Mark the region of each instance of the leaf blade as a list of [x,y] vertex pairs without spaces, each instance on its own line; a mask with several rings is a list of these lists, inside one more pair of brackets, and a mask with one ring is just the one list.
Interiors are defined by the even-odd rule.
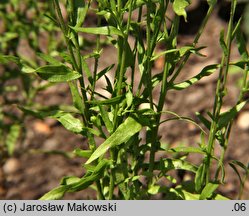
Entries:
[[95,160],[104,154],[111,148],[115,146],[119,145],[127,141],[134,135],[141,130],[142,126],[141,124],[137,122],[134,118],[130,117],[128,117],[117,129],[106,141],[99,146],[91,156],[86,163],[87,164],[88,164]]
[[210,198],[211,198],[211,197],[216,189],[220,186],[219,185],[218,183],[208,183],[203,189],[201,193],[199,198],[200,200],[204,200]]
[[117,35],[122,37],[124,36],[122,32],[116,28],[112,26],[104,26],[100,27],[70,27],[77,32],[88,33],[98,35],[106,35],[108,36],[113,35]]
[[67,67],[64,65],[45,65],[47,66],[40,67],[37,69],[33,71],[29,71],[32,73],[36,72],[41,78],[47,81],[52,82],[58,83],[62,82],[66,82],[74,80],[80,78],[82,75],[76,71],[72,70],[71,68]]
[[195,76],[188,80],[184,81],[183,82],[171,85],[169,88],[171,88],[175,90],[181,90],[185,89],[190,86],[194,84],[201,79],[206,76],[208,76],[215,72],[216,70],[219,66],[219,64],[212,64],[214,65],[209,65],[203,68],[201,72]]

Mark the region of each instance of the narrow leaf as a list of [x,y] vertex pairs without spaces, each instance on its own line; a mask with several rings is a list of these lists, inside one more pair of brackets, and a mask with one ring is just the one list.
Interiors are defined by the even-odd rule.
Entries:
[[227,125],[230,121],[234,119],[238,112],[244,107],[247,102],[248,101],[244,101],[238,104],[234,107],[228,111],[221,114],[220,115],[218,123],[218,129],[220,129],[226,126],[227,126]]
[[232,160],[234,161],[230,162],[231,163],[239,166],[240,167],[247,173],[249,172],[249,167],[248,167],[239,161],[237,160]]
[[202,184],[204,179],[205,174],[204,171],[204,165],[202,165],[204,164],[200,165],[196,173],[195,180],[195,189],[198,193],[202,188]]
[[71,81],[70,83],[69,81],[69,86],[70,88],[73,101],[74,106],[79,110],[82,115],[84,110],[82,99],[83,100],[80,94],[78,89],[77,84],[76,82]]
[[78,27],[82,26],[82,25],[84,22],[87,12],[89,8],[89,4],[85,4],[84,1],[76,1],[77,5],[76,3],[77,10],[77,14],[76,27]]
[[86,175],[86,178],[85,176],[79,181],[68,186],[70,186],[70,187],[68,191],[70,192],[74,192],[83,190],[90,186],[94,182],[100,179],[103,175],[103,173],[106,168],[110,163],[110,161],[103,159],[105,160],[101,160],[90,175]]
[[90,157],[92,153],[92,151],[90,150],[84,150],[77,148],[72,152],[75,154],[75,155],[81,157],[86,158],[90,158]]
[[83,70],[87,77],[90,83],[92,84],[93,80],[91,72],[88,65],[85,60],[86,59],[82,58],[82,66]]
[[214,192],[219,186],[219,184],[215,183],[208,183],[203,189],[201,193],[199,198],[200,200],[204,200],[212,197],[212,196]]
[[98,100],[88,101],[87,103],[95,105],[114,105],[120,102],[121,102],[121,101],[123,97],[122,95],[120,96],[119,96],[112,98],[104,100]]
[[48,116],[54,118],[55,118],[68,130],[75,133],[81,133],[83,129],[83,125],[81,121],[78,119],[74,117],[69,113],[66,113],[59,111],[55,114],[51,115]]
[[80,178],[75,176],[66,176],[62,178],[60,182],[60,185],[67,185],[75,183],[80,181]]
[[102,105],[99,105],[101,116],[107,129],[109,133],[111,133],[113,129],[113,124],[109,118],[108,112],[106,111]]
[[100,135],[99,134],[96,130],[89,128],[84,127],[83,123],[78,119],[76,118],[70,113],[58,110],[52,110],[52,109],[45,111],[38,111],[32,110],[28,108],[24,107],[19,107],[23,112],[29,115],[31,115],[36,117],[42,119],[46,117],[54,118],[58,120],[66,129],[77,134],[85,131],[89,132]]
[[205,153],[202,149],[194,147],[174,147],[176,148],[172,148],[167,151],[174,153],[176,152],[179,153],[179,152],[186,153],[196,153],[205,154]]
[[151,61],[153,61],[159,58],[160,56],[165,55],[169,53],[176,52],[180,50],[178,49],[172,49],[168,50],[161,52],[153,57],[152,56]]
[[111,95],[113,93],[113,89],[112,84],[109,78],[107,78],[109,77],[105,75],[104,74],[105,78],[107,84],[106,89]]
[[141,130],[142,126],[142,125],[137,122],[136,120],[131,117],[128,117],[107,140],[98,147],[86,163],[87,164],[88,164],[95,160],[104,154],[111,148],[119,145],[127,141],[134,135]]
[[131,91],[132,90],[128,90],[128,91],[125,96],[126,96],[126,99],[127,107],[130,107],[132,105],[133,101],[133,95]]
[[241,186],[243,183],[243,182],[240,174],[238,170],[235,165],[236,164],[230,163],[228,164],[230,165],[237,175],[239,179]]
[[104,69],[97,74],[97,76],[96,80],[98,80],[109,71],[114,67],[114,64],[113,64],[109,66]]
[[224,31],[223,29],[220,33],[220,45],[226,57],[227,55],[228,57],[228,49],[226,44],[224,40]]
[[29,71],[32,72],[36,72],[41,78],[50,82],[66,82],[77,79],[81,77],[81,74],[69,68],[64,65],[48,65],[39,68],[33,71]]
[[42,53],[38,53],[40,52],[36,53],[38,57],[39,56],[42,60],[46,61],[46,62],[51,64],[52,65],[61,65],[62,63],[49,55]]
[[[179,159],[171,159],[167,158],[169,159],[163,159],[160,161],[155,163],[155,168],[156,170],[160,170],[164,172],[169,172],[167,171],[179,169],[190,171],[195,173],[197,171],[197,167],[194,165],[186,161]],[[148,169],[149,164],[144,164],[144,168]]]
[[123,33],[119,30],[116,28],[112,26],[105,26],[101,27],[70,27],[77,32],[81,32],[85,33],[101,35],[110,35],[108,36],[115,35],[122,36],[123,38]]
[[204,116],[197,112],[196,111],[196,115],[201,122],[206,126],[206,128],[210,130],[211,124],[211,122],[204,117]]
[[40,198],[40,200],[57,200],[63,198],[64,194],[67,192],[74,192],[78,191],[83,190],[88,187],[95,181],[100,179],[103,174],[104,169],[106,168],[109,163],[110,162],[106,160],[102,160],[94,169],[93,172],[87,172],[82,178],[72,177],[67,177],[62,179],[61,183],[62,185],[50,191]]
[[236,41],[238,48],[239,52],[241,55],[243,60],[246,60],[248,64],[249,58],[248,60],[249,56],[247,49],[247,44],[244,37],[242,32],[241,31],[239,27],[236,33]]
[[60,187],[55,188],[44,195],[39,199],[41,200],[58,200],[62,198],[63,198],[64,195],[68,188],[68,186],[64,185],[62,186],[58,186]]
[[214,65],[209,65],[203,68],[203,70],[198,74],[190,79],[183,82],[176,84],[172,84],[174,85],[168,88],[171,88],[177,90],[181,90],[186,88],[192,85],[201,79],[206,76],[208,76],[215,72],[216,70],[219,66],[218,64],[212,64]]

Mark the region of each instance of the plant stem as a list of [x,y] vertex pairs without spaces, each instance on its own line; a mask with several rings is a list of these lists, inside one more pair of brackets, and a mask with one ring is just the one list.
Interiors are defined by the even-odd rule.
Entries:
[[[153,125],[151,131],[152,135],[151,140],[151,148],[149,162],[149,173],[152,175],[154,169],[155,159],[155,155],[158,148],[159,147],[158,142],[158,133],[161,115],[161,111],[162,111],[167,90],[166,85],[167,87],[167,80],[169,68],[170,65],[168,61],[164,66],[163,77],[161,88],[160,96],[157,108],[157,112],[158,114],[155,118],[155,125]],[[158,35],[160,29],[164,19],[164,15],[167,9],[168,4],[168,0],[165,6],[164,1],[160,4],[160,7],[158,11],[159,14],[160,12],[160,20],[157,24],[159,25],[155,27],[156,31],[154,34],[153,39],[151,44],[150,39],[146,42],[149,43],[147,47],[152,47],[153,49],[148,51],[149,54],[147,54],[148,62],[147,66],[148,74],[150,74],[150,80],[148,80],[149,83],[150,97],[152,97],[152,93],[151,72],[151,63],[150,59],[155,46]],[[150,187],[152,183],[152,177],[149,177],[148,182],[148,187]],[[151,109],[153,109],[153,101],[154,100],[150,99],[151,103],[150,104]],[[148,32],[151,29],[147,29]],[[150,7],[149,3],[148,6]],[[147,18],[148,20],[148,15]]]
[[[122,85],[124,76],[126,71],[126,67],[125,62],[126,64],[127,50],[127,46],[129,46],[128,41],[128,37],[130,28],[131,20],[132,8],[134,0],[132,0],[130,4],[129,10],[129,14],[127,23],[126,28],[124,39],[120,38],[120,41],[124,42],[119,47],[119,57],[120,67],[118,68],[119,72],[117,75],[116,95],[118,96],[122,95]],[[111,169],[110,181],[109,190],[109,200],[113,199],[113,194],[115,183],[115,170]],[[114,114],[114,121],[113,119],[114,124],[113,128],[113,132],[117,129],[118,125],[118,115],[119,105],[118,103],[115,107]],[[110,153],[111,153],[111,157],[113,164],[114,168],[117,160],[117,154],[116,149],[112,149]],[[118,1],[118,11],[120,18],[121,19],[122,19],[121,12],[122,5],[121,1]]]
[[[93,83],[92,90],[91,101],[94,97],[94,94],[95,90],[97,73],[99,58],[99,56],[96,56],[95,59],[94,66],[93,79]],[[100,35],[97,35],[96,38],[96,52],[99,53],[100,49]],[[97,22],[97,26],[99,27],[101,23],[101,19],[98,15]]]
[[[220,171],[224,162],[225,154],[228,144],[229,137],[231,129],[233,124],[233,119],[228,125],[226,129],[225,138],[226,136],[225,142],[223,146],[222,152],[221,155],[218,166],[215,177],[216,180],[218,180],[219,174]],[[243,100],[244,95],[245,91],[247,88],[247,80],[249,72],[249,68],[247,63],[245,66],[243,80],[242,89],[238,98],[237,104],[241,103]],[[247,58],[249,57],[248,53],[246,53]],[[224,179],[222,177],[222,183]]]
[[[205,17],[196,35],[192,44],[194,48],[196,46],[198,42],[200,37],[202,34],[209,19],[215,7],[215,4],[211,4],[213,5],[210,5],[207,13],[205,16]],[[169,83],[173,83],[174,81],[178,76],[181,71],[184,67],[188,60],[191,54],[192,53],[188,53],[184,58],[181,63],[179,67],[177,69],[173,76],[169,82]]]
[[151,42],[151,6],[151,0],[148,0],[147,5],[147,9],[146,22],[147,20],[146,27],[146,42],[147,46],[146,57],[146,86],[147,84],[146,88],[148,88],[149,93],[149,97],[150,107],[153,111],[153,102],[152,89],[151,76],[152,78],[151,71],[152,66],[151,62],[151,58],[152,52],[151,47],[152,49]]
[[[84,76],[82,66],[82,60],[79,43],[78,36],[73,30],[71,33],[73,43],[74,42],[77,58],[77,62],[76,60],[74,52],[72,45],[68,36],[69,32],[69,30],[65,24],[63,18],[59,4],[59,0],[54,0],[54,6],[56,10],[59,22],[66,42],[67,48],[70,54],[72,61],[72,65],[75,70],[78,71],[82,74],[82,78],[80,79],[79,79],[82,97],[83,97],[82,104],[83,108],[82,113],[82,118],[83,122],[87,127],[91,127],[90,123],[89,108],[87,102],[86,104],[87,99],[88,101],[85,89]],[[89,140],[89,145],[91,150],[93,151],[96,149],[96,145],[93,134],[89,133],[88,132],[87,136]],[[70,15],[71,17],[72,24],[76,24],[73,22],[76,22],[76,17],[74,17],[74,1],[70,1],[71,11]],[[100,199],[104,199],[104,197],[99,179],[96,182],[97,187],[98,195]]]
[[[133,50],[134,58],[134,66],[132,68],[131,83],[131,87],[133,93],[134,90],[135,74],[135,64],[137,55],[136,55],[138,51],[137,44],[138,46],[138,37],[135,37],[135,41]],[[137,19],[137,23],[140,23],[141,22],[142,14],[142,5],[139,9]],[[141,32],[137,33],[139,35],[140,33]]]
[[85,90],[84,76],[83,75],[80,50],[78,40],[74,39],[75,43],[78,57],[78,64],[77,62],[74,53],[73,48],[68,36],[68,29],[64,22],[63,18],[59,4],[58,0],[54,0],[54,6],[56,10],[59,22],[66,42],[67,48],[70,54],[72,61],[73,68],[77,71],[78,71],[82,74],[82,78],[80,80],[79,78],[81,89],[81,93],[83,98],[82,102],[83,108],[84,109],[83,112],[82,116],[83,122],[86,126],[88,126],[89,118],[88,113],[89,115],[88,105],[86,104],[87,98]]
[[[220,113],[221,107],[222,107],[223,99],[225,93],[225,89],[227,78],[228,73],[229,65],[231,50],[231,41],[233,29],[233,22],[234,14],[236,6],[236,1],[233,0],[232,2],[230,16],[227,33],[226,39],[227,53],[223,53],[220,70],[219,72],[219,76],[216,89],[216,94],[214,103],[213,114],[213,120],[211,124],[210,131],[209,139],[208,140],[207,153],[206,160],[204,164],[204,171],[206,174],[206,184],[209,182],[210,178],[210,166],[212,154],[216,137],[217,130]],[[204,181],[203,184],[204,186]]]

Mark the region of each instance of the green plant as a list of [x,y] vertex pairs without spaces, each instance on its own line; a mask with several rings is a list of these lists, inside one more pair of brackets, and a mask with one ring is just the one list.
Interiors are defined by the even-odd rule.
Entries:
[[[88,150],[75,149],[74,155],[88,159],[84,164],[85,173],[83,177],[69,176],[63,178],[59,186],[44,195],[41,199],[61,199],[65,193],[80,191],[90,187],[96,190],[98,194],[98,199],[150,199],[154,194],[161,193],[165,199],[226,199],[215,192],[224,179],[224,157],[233,120],[246,103],[244,95],[248,90],[248,53],[240,29],[240,22],[234,25],[233,18],[236,7],[236,0],[232,1],[232,6],[229,24],[225,39],[225,32],[221,31],[220,42],[223,52],[223,56],[220,64],[215,64],[204,67],[196,76],[181,82],[175,82],[191,55],[202,55],[200,51],[206,47],[198,47],[199,39],[216,5],[216,0],[208,0],[209,10],[205,16],[192,44],[182,47],[177,46],[178,30],[181,15],[187,21],[187,14],[185,9],[191,2],[187,0],[114,0],[84,1],[70,0],[66,1],[68,16],[68,22],[64,20],[58,0],[53,0],[53,10],[50,18],[59,27],[63,33],[68,52],[63,55],[63,60],[59,61],[49,55],[42,54],[42,59],[46,61],[47,65],[36,68],[29,67],[24,73],[36,73],[41,78],[52,83],[67,82],[70,88],[74,106],[71,111],[51,108],[39,110],[31,106],[19,106],[23,112],[41,118],[49,117],[57,119],[66,129],[83,136],[87,137]],[[197,113],[200,120],[207,128],[206,133],[201,127],[202,135],[200,147],[180,147],[165,149],[161,143],[159,132],[160,125],[171,120],[185,120],[197,125],[194,121],[187,117],[180,116],[170,110],[165,110],[164,106],[168,91],[180,91],[194,84],[204,77],[214,73],[218,68],[219,76],[213,109],[209,119]],[[243,87],[237,103],[233,108],[224,113],[220,112],[226,91],[226,82],[230,65],[235,65],[243,69],[244,77]],[[117,61],[115,65],[111,65],[100,71],[98,67],[102,51],[102,46],[107,43],[117,49]],[[176,181],[169,171],[182,170],[194,173],[195,180],[189,183]],[[84,37],[89,34],[95,36],[96,45],[91,53],[85,54],[81,52],[84,47]],[[241,58],[238,62],[230,62],[231,44],[235,37]],[[161,56],[165,57],[163,71],[157,74],[153,74],[152,67],[155,60]],[[203,162],[197,166],[187,161],[185,154],[203,154]],[[85,27],[84,23],[86,16],[90,12],[95,14],[97,22],[97,27]],[[106,80],[106,86],[102,88],[108,93],[109,97],[96,90],[102,77]],[[213,179],[210,174],[211,163],[214,159],[218,162],[216,174]],[[214,150],[218,144],[223,148],[220,158],[215,157]],[[166,50],[156,55],[155,50],[158,44],[164,44]],[[174,187],[159,184],[163,178],[178,186]],[[175,15],[172,20],[166,16],[172,6]],[[165,153],[165,157],[156,160],[155,154],[160,151]],[[90,58],[94,59],[94,68],[91,70],[88,64]],[[159,99],[155,98],[153,93],[156,89],[160,89]],[[183,157],[168,156],[172,153],[184,153]],[[106,76],[114,70],[114,82]],[[97,136],[104,141],[97,147],[96,140]],[[135,40],[133,44],[128,41],[132,36]],[[149,108],[141,108],[141,104],[147,104]],[[164,114],[172,116],[163,120]],[[135,82],[135,77],[139,77],[139,83]],[[145,131],[145,139],[141,136]],[[208,144],[204,141],[208,136]],[[138,16],[133,19],[135,12]],[[107,24],[102,25],[102,21]]]
[[[20,68],[37,67],[43,64],[38,58],[39,53],[49,51],[58,48],[60,41],[48,40],[47,47],[45,47],[40,41],[44,33],[50,32],[51,36],[52,37],[56,31],[56,26],[52,23],[50,21],[48,17],[44,16],[44,12],[48,10],[49,6],[47,3],[27,0],[23,1],[9,0],[11,1],[1,1],[0,6],[0,92],[0,170],[3,174],[2,167],[9,158],[26,153],[30,149],[26,149],[22,144],[26,139],[26,133],[25,122],[27,115],[19,110],[18,111],[17,105],[22,106],[34,106],[35,104],[34,99],[36,94],[50,86],[50,84],[44,84],[34,76],[23,73],[21,73]],[[1,183],[3,187],[6,179],[2,178]]]

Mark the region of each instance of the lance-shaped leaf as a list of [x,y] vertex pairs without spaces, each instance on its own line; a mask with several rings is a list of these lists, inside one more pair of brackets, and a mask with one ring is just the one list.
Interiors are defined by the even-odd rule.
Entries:
[[62,82],[66,82],[77,79],[81,77],[81,74],[64,65],[46,65],[48,66],[44,66],[32,71],[28,71],[31,73],[32,73],[36,72],[41,78],[50,82],[56,82],[54,83]]
[[211,122],[198,112],[196,112],[196,115],[199,120],[206,126],[206,128],[210,130],[211,124]]
[[176,148],[172,148],[168,150],[168,152],[177,153],[194,153],[205,154],[205,153],[201,148],[191,147],[174,147]]
[[241,54],[243,60],[247,61],[247,65],[249,60],[248,58],[249,58],[248,48],[247,50],[247,44],[244,37],[243,32],[242,34],[241,30],[240,26],[239,26],[236,32],[236,41],[239,53]]
[[39,53],[39,52],[35,54],[43,60],[47,62],[52,65],[62,65],[62,63],[56,59],[52,57],[49,55],[42,53]]
[[50,191],[40,198],[40,200],[57,200],[62,198],[66,192],[75,192],[81,190],[83,190],[101,178],[104,170],[109,163],[110,162],[106,160],[102,160],[94,169],[93,172],[88,172],[83,176],[85,177],[79,178],[74,176],[66,177],[61,180],[61,186],[58,187]]
[[109,132],[111,133],[113,129],[113,124],[109,117],[108,113],[102,105],[99,105],[99,109],[100,109],[101,116],[108,131]]
[[22,111],[28,115],[31,115],[41,119],[48,117],[53,118],[57,120],[68,130],[72,132],[77,134],[79,133],[83,134],[88,133],[88,132],[97,136],[101,136],[101,133],[98,131],[92,128],[84,127],[83,123],[80,120],[80,119],[74,117],[71,113],[58,110],[52,110],[52,109],[44,111],[45,110],[40,111],[34,110],[32,110],[26,107],[23,107],[19,106],[19,110],[20,108]]
[[151,58],[151,61],[153,61],[159,58],[160,56],[165,55],[171,53],[177,52],[180,50],[178,49],[171,49],[169,50],[168,50],[161,52],[160,53],[156,55]]
[[116,28],[112,26],[104,26],[100,27],[70,27],[77,32],[81,32],[86,33],[100,35],[116,35],[124,37],[122,36],[124,36],[122,32]]
[[128,117],[116,130],[108,139],[97,148],[86,163],[87,164],[88,164],[95,160],[104,154],[111,148],[119,145],[125,142],[126,142],[134,135],[142,129],[142,125],[135,120],[134,118],[130,117]]
[[[161,159],[160,161],[156,162],[155,163],[154,169],[156,170],[160,170],[164,172],[167,172],[171,170],[184,170],[189,171],[195,173],[197,171],[197,167],[194,165],[186,161],[179,159]],[[150,164],[145,164],[144,163],[143,168],[148,169],[149,165]]]
[[20,107],[21,110],[28,114],[30,114],[37,117],[43,119],[41,118],[49,117],[57,119],[66,129],[72,132],[77,133],[81,133],[83,130],[84,129],[83,124],[80,120],[74,117],[71,113],[67,113],[59,110],[39,111],[33,111],[23,107]]
[[86,15],[90,5],[90,1],[87,5],[84,1],[77,0],[76,2],[75,0],[75,10],[77,18],[76,25],[77,27],[81,26],[84,22]]
[[40,198],[40,200],[58,200],[62,198],[68,189],[69,187],[67,185],[63,185],[58,187],[50,191]]
[[214,65],[209,65],[203,68],[203,70],[198,74],[190,79],[183,82],[177,84],[173,84],[173,86],[170,86],[168,87],[176,90],[181,90],[186,88],[192,85],[204,77],[207,76],[211,75],[212,73],[216,71],[216,70],[219,66],[219,64],[212,64]]
[[199,199],[202,200],[206,199],[211,198],[211,197],[216,189],[218,188],[219,184],[215,183],[208,183],[204,188],[201,193]]
[[79,133],[83,130],[83,126],[82,122],[78,119],[74,117],[69,113],[59,113],[53,116],[50,116],[56,118],[66,129],[75,133]]
[[104,100],[97,100],[87,101],[87,103],[95,105],[114,105],[120,103],[123,97],[122,95],[120,96],[116,96],[116,97]]
[[[80,133],[85,134],[83,133],[89,132],[97,136],[101,136],[101,133],[98,131],[94,129],[86,127],[84,127],[82,122],[78,119],[73,116],[72,114],[64,112],[59,111],[54,114],[50,114],[48,113],[47,117],[55,118],[56,119],[68,130],[72,132],[77,134]],[[45,115],[47,114],[45,113],[44,113]]]
[[244,107],[247,102],[248,101],[244,101],[240,103],[235,106],[226,112],[225,112],[221,114],[220,115],[218,123],[218,129],[220,129],[224,127],[233,119],[234,119],[238,112]]
[[92,151],[90,150],[84,150],[77,148],[72,152],[75,154],[75,155],[81,157],[86,158],[90,158],[90,157],[92,153]]
[[240,189],[241,191],[244,187],[245,182],[246,178],[242,178],[240,173],[236,166],[238,166],[243,169],[245,173],[244,172],[245,176],[248,176],[249,172],[249,164],[246,166],[242,163],[240,161],[234,160],[230,162],[229,163],[229,164],[235,172],[237,175],[239,179],[240,183]]
[[200,165],[196,173],[195,180],[195,189],[198,193],[202,188],[202,186],[204,181],[205,175],[205,168],[203,164],[201,165]]
[[223,29],[220,33],[220,45],[226,57],[227,55],[228,57],[228,48],[226,43],[224,39],[224,31]]
[[97,80],[98,80],[103,76],[114,67],[114,64],[113,64],[109,66],[104,69],[97,74],[96,79]]
[[82,101],[82,98],[77,87],[77,83],[73,81],[71,82],[69,82],[69,84],[70,88],[73,101],[74,106],[79,110],[82,115],[84,110],[84,109]]
[[91,174],[90,175],[88,171],[86,174],[86,175],[77,182],[73,183],[74,184],[69,185],[70,187],[68,191],[69,192],[74,192],[86,189],[88,187],[96,181],[100,179],[103,175],[103,173],[107,166],[109,166],[110,162],[110,161],[103,159],[105,160],[101,160],[101,162],[99,162],[97,166],[96,166]]

